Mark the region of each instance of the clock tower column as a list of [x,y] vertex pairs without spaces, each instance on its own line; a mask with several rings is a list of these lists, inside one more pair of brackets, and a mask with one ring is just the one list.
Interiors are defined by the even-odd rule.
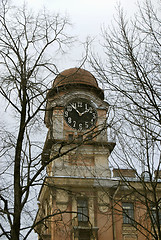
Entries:
[[[99,88],[95,77],[89,72],[83,69],[73,68],[64,71],[57,76],[50,91],[48,92],[45,119],[45,123],[48,129],[47,137],[42,155],[42,165],[60,154],[60,157],[50,162],[47,167],[47,176],[45,180],[39,196],[40,206],[37,216],[36,221],[39,221],[42,216],[52,215],[47,222],[48,227],[45,231],[37,226],[37,230],[40,234],[42,239],[54,239],[58,240],[63,238],[76,240],[81,239],[99,239],[99,229],[98,216],[97,212],[99,208],[105,211],[101,206],[102,202],[98,199],[103,193],[98,183],[98,179],[110,179],[110,174],[108,158],[115,145],[114,143],[108,142],[106,128],[106,120],[108,108],[108,103],[104,101],[104,92]],[[53,214],[59,211],[60,214]],[[110,201],[107,197],[106,202]],[[62,227],[64,223],[66,227]]]

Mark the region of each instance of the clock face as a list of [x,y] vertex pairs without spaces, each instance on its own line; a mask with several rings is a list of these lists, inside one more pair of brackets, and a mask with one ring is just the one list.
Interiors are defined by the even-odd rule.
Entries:
[[93,105],[87,100],[85,99],[79,98],[81,99],[74,99],[67,103],[64,110],[64,118],[68,125],[74,129],[79,130],[79,131],[86,130],[91,128],[96,124],[97,118],[97,112]]

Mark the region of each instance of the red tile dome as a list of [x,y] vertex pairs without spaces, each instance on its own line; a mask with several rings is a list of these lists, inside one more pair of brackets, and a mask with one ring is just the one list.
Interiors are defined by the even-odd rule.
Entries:
[[55,79],[53,84],[53,88],[62,86],[67,85],[78,84],[82,84],[90,86],[97,88],[99,88],[95,77],[88,71],[83,69],[77,68],[71,68],[66,70],[65,70],[58,75]]

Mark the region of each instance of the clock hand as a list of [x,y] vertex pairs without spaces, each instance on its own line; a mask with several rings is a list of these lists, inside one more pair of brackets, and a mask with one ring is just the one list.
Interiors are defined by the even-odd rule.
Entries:
[[72,108],[76,110],[76,111],[79,115],[80,117],[81,115],[81,114],[74,105],[71,104]]
[[86,113],[89,112],[89,109],[85,110],[84,112],[80,113],[80,117],[81,116]]

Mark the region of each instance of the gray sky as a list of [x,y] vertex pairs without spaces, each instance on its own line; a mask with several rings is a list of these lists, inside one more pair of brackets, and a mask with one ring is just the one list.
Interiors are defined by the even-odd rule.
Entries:
[[[110,25],[111,21],[116,13],[116,6],[118,2],[117,0],[58,0],[26,0],[26,4],[34,10],[38,10],[44,6],[51,11],[57,13],[68,16],[73,26],[72,26],[71,30],[71,34],[77,36],[80,42],[85,42],[87,36],[92,36],[90,37],[95,38],[95,43],[99,39],[101,31],[100,30],[103,24],[106,26]],[[71,54],[59,58],[57,63],[60,70],[65,70],[63,69],[77,66],[78,62],[77,62],[81,57],[83,53],[83,48],[81,44],[77,42],[77,44],[70,53]],[[136,9],[136,0],[120,0],[121,5],[125,8],[125,10],[129,16],[133,14],[133,10]],[[14,3],[18,4],[22,4],[25,0],[13,0]],[[144,0],[140,0],[141,3]]]

